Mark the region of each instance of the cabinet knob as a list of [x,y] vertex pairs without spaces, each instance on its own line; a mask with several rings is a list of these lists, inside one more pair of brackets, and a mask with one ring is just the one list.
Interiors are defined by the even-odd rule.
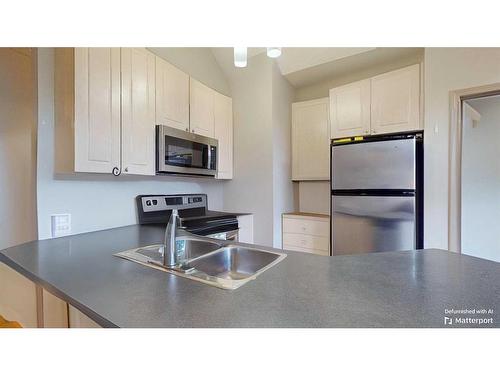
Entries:
[[126,172],[130,171],[129,170],[129,168],[127,167],[123,170]]
[[188,132],[189,130],[189,128],[185,127],[187,128],[184,130]]
[[193,134],[195,131],[193,128],[192,130],[191,130]]
[[112,174],[115,176],[119,176],[121,173],[120,169],[118,167],[114,167],[112,170]]

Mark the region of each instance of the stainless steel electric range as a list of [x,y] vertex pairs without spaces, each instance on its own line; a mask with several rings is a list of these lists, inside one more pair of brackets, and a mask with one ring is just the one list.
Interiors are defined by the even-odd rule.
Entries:
[[213,238],[238,241],[238,222],[236,214],[208,210],[208,199],[206,194],[181,194],[177,195],[140,195],[136,197],[139,224],[167,224],[173,209],[177,209],[180,217],[182,226],[188,231],[194,234]]

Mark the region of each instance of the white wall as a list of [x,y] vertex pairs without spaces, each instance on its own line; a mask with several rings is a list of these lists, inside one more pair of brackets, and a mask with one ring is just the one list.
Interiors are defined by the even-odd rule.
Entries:
[[500,262],[500,163],[497,163],[500,159],[500,96],[494,96],[466,101],[481,114],[481,121],[473,128],[470,118],[463,123],[462,161],[462,253]]
[[281,217],[283,213],[294,211],[294,185],[291,180],[291,105],[294,99],[294,92],[293,88],[287,80],[282,76],[277,64],[272,64],[272,111],[273,133],[273,230],[273,246],[280,249],[282,245],[282,221]]
[[449,128],[449,95],[450,91],[496,83],[500,82],[500,48],[425,48],[425,102],[424,161],[425,165],[424,180],[424,219],[425,223],[424,228],[425,247],[448,248],[448,218]]
[[35,178],[36,157],[35,136],[35,88],[36,84],[34,63],[30,49],[0,48],[0,195],[0,249],[36,239]]
[[[37,182],[39,239],[43,239],[51,237],[50,224],[50,215],[56,213],[70,213],[72,217],[72,233],[79,233],[132,224],[136,223],[135,195],[152,193],[167,194],[186,193],[207,193],[210,209],[221,209],[223,205],[223,185],[220,181],[197,178],[165,177],[136,177],[80,174],[69,176],[55,176],[53,167],[54,155],[54,110],[53,73],[54,63],[53,48],[40,48],[38,56],[38,170]],[[207,63],[214,62],[211,53],[207,49]],[[226,84],[222,82],[221,87]]]
[[234,137],[234,166],[233,179],[225,183],[224,190],[224,208],[254,214],[254,242],[258,244],[273,246],[273,141],[272,118],[272,86],[271,67],[272,61],[263,54],[250,59],[247,67],[243,69],[237,69],[229,76],[233,101]]
[[331,193],[329,181],[308,181],[299,183],[299,211],[304,212],[322,214],[330,215],[330,199]]
[[262,54],[250,57],[246,68],[235,68],[233,64],[233,48],[215,48],[214,52],[216,59],[223,69],[229,82],[233,99],[234,131],[234,173],[233,180],[226,182],[224,188],[224,209],[254,213],[254,242],[258,244],[281,247],[281,213],[294,210],[294,187],[291,181],[291,103],[293,99],[293,88],[281,75],[275,61]]

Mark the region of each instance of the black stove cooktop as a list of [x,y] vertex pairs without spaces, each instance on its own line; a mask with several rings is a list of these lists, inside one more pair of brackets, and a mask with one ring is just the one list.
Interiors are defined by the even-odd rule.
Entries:
[[221,212],[208,210],[208,203],[206,194],[185,194],[181,195],[141,195],[136,197],[139,224],[167,224],[173,209],[177,209],[181,220],[181,225],[194,234],[205,235],[230,231],[238,229],[237,215],[233,213]]

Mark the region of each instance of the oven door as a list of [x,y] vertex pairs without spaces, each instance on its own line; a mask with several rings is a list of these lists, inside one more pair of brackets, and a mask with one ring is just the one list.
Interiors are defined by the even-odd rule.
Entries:
[[217,155],[218,141],[214,139],[190,133],[177,129],[159,125],[157,128],[157,172],[162,173],[172,173],[198,175],[216,176],[217,171]]

